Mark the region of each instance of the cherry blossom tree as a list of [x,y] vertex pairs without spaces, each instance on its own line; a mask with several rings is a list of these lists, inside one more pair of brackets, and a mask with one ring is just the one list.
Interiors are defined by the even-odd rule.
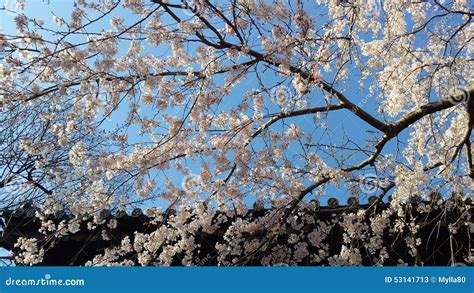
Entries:
[[[474,230],[469,204],[460,199],[472,197],[474,182],[472,131],[474,123],[473,2],[464,0],[405,1],[401,0],[315,0],[230,0],[150,0],[75,0],[69,16],[44,3],[45,19],[28,15],[28,1],[7,1],[1,12],[12,15],[17,29],[0,33],[0,170],[1,208],[14,208],[29,200],[39,209],[35,215],[44,221],[41,230],[47,239],[57,239],[77,232],[81,223],[87,221],[90,229],[113,230],[117,223],[100,216],[101,211],[123,211],[144,206],[155,223],[166,222],[154,231],[138,233],[94,258],[90,265],[122,264],[167,265],[178,254],[184,254],[182,264],[197,265],[192,252],[198,248],[192,236],[197,231],[214,232],[228,219],[247,214],[249,209],[269,208],[269,212],[257,219],[238,218],[227,230],[223,242],[216,245],[220,265],[246,264],[248,259],[265,252],[263,264],[296,264],[308,257],[315,263],[360,265],[360,249],[364,246],[372,250],[376,264],[383,265],[390,253],[378,237],[390,228],[392,234],[406,229],[416,235],[407,240],[415,255],[419,247],[416,222],[402,222],[413,199],[436,199],[443,208],[464,210],[449,228],[454,233],[463,227]],[[290,235],[292,248],[281,247],[275,239],[288,232],[287,225],[297,228],[315,220],[298,216],[301,209],[316,208],[318,198],[332,193],[341,200],[352,196],[366,202],[369,195],[389,204],[389,210],[373,215],[368,225],[360,222],[371,210],[347,213],[315,228],[303,242],[303,232]],[[44,249],[38,240],[21,238],[17,246],[25,251],[17,255],[16,263],[31,264],[39,262]],[[321,241],[336,223],[348,232],[340,253],[332,256]],[[46,216],[63,210],[76,217],[56,224]],[[320,252],[310,255],[306,246],[312,245]],[[135,261],[123,256],[131,253],[138,255]]]

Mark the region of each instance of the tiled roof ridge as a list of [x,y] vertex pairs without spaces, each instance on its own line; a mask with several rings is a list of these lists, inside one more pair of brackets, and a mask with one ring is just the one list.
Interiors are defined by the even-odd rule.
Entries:
[[[366,209],[375,206],[389,207],[390,201],[386,202],[381,201],[378,196],[370,196],[367,204],[360,204],[357,197],[348,197],[346,205],[340,205],[339,200],[336,198],[332,197],[327,200],[327,206],[321,206],[319,200],[313,199],[308,203],[313,203],[314,211],[323,212],[336,212],[356,210],[361,209]],[[141,217],[148,218],[148,217],[141,208],[135,208],[128,212],[122,209],[114,209],[114,212],[108,209],[103,209],[97,212],[101,218],[118,218]],[[16,217],[33,218],[40,209],[30,204],[25,204],[21,207],[12,210],[6,209],[0,209],[0,217]],[[74,216],[66,210],[58,211],[52,214],[48,214],[51,219],[73,218]],[[421,203],[426,204],[432,204],[441,200],[438,198],[424,201],[418,198],[412,201],[411,204],[417,204]],[[247,214],[251,214],[256,212],[269,211],[273,209],[254,206],[252,209],[249,209]],[[162,214],[172,214],[176,212],[174,209],[169,209]],[[472,201],[469,197],[464,199],[465,204],[472,204]],[[81,217],[91,217],[95,214],[85,214]],[[220,213],[220,211],[216,209],[215,213]]]

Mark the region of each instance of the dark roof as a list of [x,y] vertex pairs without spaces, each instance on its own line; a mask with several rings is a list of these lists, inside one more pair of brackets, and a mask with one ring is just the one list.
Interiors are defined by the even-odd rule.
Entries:
[[[103,210],[98,214],[105,219],[117,218],[117,227],[113,230],[113,237],[107,241],[103,240],[100,235],[103,228],[101,225],[92,230],[86,229],[86,224],[82,223],[79,232],[47,242],[44,235],[39,232],[40,222],[34,215],[37,209],[26,206],[14,211],[4,210],[1,215],[6,225],[0,240],[0,246],[15,253],[17,249],[13,246],[19,237],[30,237],[38,239],[46,249],[44,260],[40,265],[82,265],[96,255],[102,253],[104,249],[119,244],[124,237],[128,236],[133,239],[134,232],[148,233],[156,230],[157,225],[151,223],[149,218],[139,209],[134,209],[128,213]],[[454,235],[454,242],[446,241],[450,236],[447,226],[457,220],[460,212],[456,208],[447,212],[442,206],[427,213],[416,210],[416,202],[410,206],[417,222],[421,227],[418,235],[422,240],[424,247],[420,253],[425,265],[448,265],[451,261],[451,249],[450,245],[454,245],[454,256],[456,261],[463,262],[469,253],[469,247],[473,247],[469,235],[469,226],[465,225],[462,231]],[[387,208],[387,203],[380,202],[371,198],[371,204],[358,205],[355,201],[351,205],[339,206],[338,201],[330,200],[330,206],[319,207],[315,210],[302,210],[298,212],[309,214],[319,220],[330,221],[334,216],[363,209],[369,214],[379,213]],[[202,245],[194,257],[203,265],[216,265],[215,245],[224,241],[223,236],[235,218],[229,218],[214,234],[208,234],[201,231],[195,237],[195,243]],[[390,244],[393,254],[386,264],[396,266],[398,259],[402,259],[408,263],[416,261],[409,253],[405,240],[406,235],[392,235],[386,234],[383,241]],[[331,255],[339,253],[343,242],[343,230],[339,227],[332,230],[330,236],[325,241],[329,245]],[[244,218],[258,218],[270,211],[269,209],[251,209]],[[68,213],[60,212],[48,217],[57,223],[62,220],[72,218]],[[262,255],[245,264],[258,266]],[[364,260],[365,264],[370,265],[372,261],[368,252]],[[282,237],[276,240],[287,245],[286,238]],[[315,225],[303,227],[309,232],[313,230]],[[466,204],[471,206],[469,210],[472,216],[471,201],[467,200]],[[181,265],[179,257],[172,264]],[[426,204],[434,204],[430,202],[422,202]],[[167,211],[168,215],[175,211]],[[49,245],[54,242],[54,246]],[[313,264],[308,261],[308,265]]]

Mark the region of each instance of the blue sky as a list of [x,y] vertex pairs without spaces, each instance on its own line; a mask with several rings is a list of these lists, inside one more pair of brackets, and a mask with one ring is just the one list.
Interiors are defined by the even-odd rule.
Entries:
[[[372,129],[363,121],[354,116],[350,111],[341,110],[333,112],[329,115],[327,128],[333,133],[330,140],[323,132],[316,132],[315,137],[319,137],[318,142],[324,144],[337,144],[342,141],[344,132],[350,134],[350,138],[363,147],[366,137],[373,136]],[[57,27],[52,23],[53,13],[68,19],[72,8],[72,1],[61,0],[51,1],[55,4],[46,5],[41,1],[27,0],[25,13],[29,16],[44,20],[46,24],[53,28]],[[347,82],[345,93],[354,104],[362,103],[364,110],[380,118],[376,113],[377,103],[372,99],[367,99],[367,93],[359,90],[358,71],[351,72],[355,77]],[[241,98],[246,90],[259,87],[256,78],[250,78],[233,88],[231,96],[227,97],[220,106],[220,110],[226,110],[234,107],[240,102]],[[114,128],[126,115],[128,104],[124,103],[102,127],[106,130]],[[301,116],[285,120],[285,124],[288,125],[293,122],[300,126],[305,131],[314,131],[315,126],[311,116]],[[349,195],[345,188],[339,189],[332,187],[327,189],[327,193],[319,198],[322,203],[326,202],[329,197],[337,197],[343,204],[347,199]],[[0,26],[5,33],[14,32],[14,15],[0,12]],[[128,132],[130,142],[139,142],[150,141],[149,137],[141,136],[137,127],[132,127]],[[311,92],[311,105],[324,105],[324,95],[316,89]],[[109,17],[89,27],[90,31],[110,30]],[[132,23],[137,18],[123,8],[119,8],[111,15],[114,16],[119,14],[124,17],[127,23]],[[273,73],[264,75],[264,82],[269,85],[280,80]],[[166,174],[172,178],[178,187],[182,179],[181,175],[171,170]],[[384,153],[391,153],[397,150],[397,146],[394,140],[385,146]],[[145,53],[161,54],[160,48],[151,48],[145,45]],[[123,55],[127,50],[129,44],[124,42],[119,48],[118,56]],[[154,113],[150,109],[142,108],[140,113],[145,116],[150,116]],[[367,157],[358,155],[352,158],[352,163],[359,162]],[[269,113],[276,113],[280,109],[275,105],[269,107]],[[188,161],[192,169],[198,171],[199,162],[195,163]],[[400,141],[406,141],[408,131],[404,131],[400,137]],[[327,160],[328,165],[335,163],[330,157],[319,154]],[[262,147],[262,142],[257,140],[252,144],[256,148]],[[284,85],[291,89],[291,80],[288,80]],[[11,5],[11,1],[7,0],[5,5]],[[307,11],[311,11],[312,6],[307,6]],[[291,156],[292,148],[286,153]],[[160,200],[152,204],[161,204]],[[315,15],[322,11],[314,11]],[[284,127],[280,124],[274,127]],[[165,178],[159,174],[155,174],[159,177]],[[295,152],[301,152],[297,148]],[[295,143],[293,147],[298,148]],[[76,41],[71,38],[71,42]]]

